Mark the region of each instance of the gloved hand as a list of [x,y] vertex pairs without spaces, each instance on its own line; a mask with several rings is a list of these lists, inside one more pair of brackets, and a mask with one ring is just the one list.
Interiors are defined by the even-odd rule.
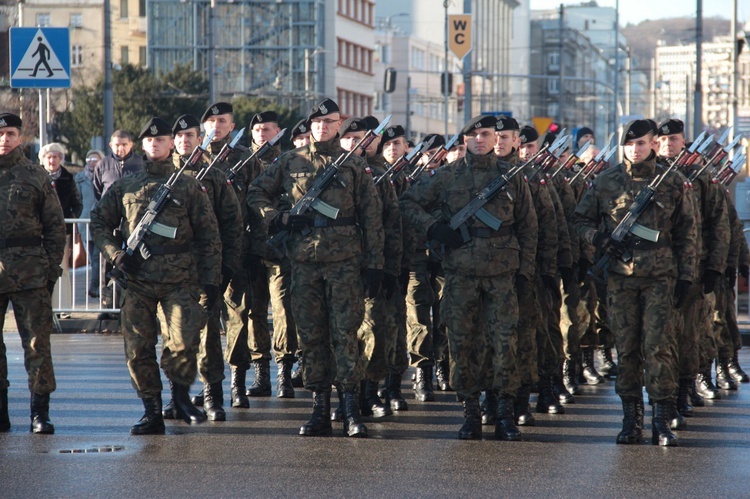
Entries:
[[55,286],[57,281],[55,280],[48,280],[47,283],[47,289],[51,297],[52,293],[53,294]]
[[578,282],[583,284],[586,279],[589,271],[592,266],[591,262],[584,258],[580,258],[578,262]]
[[746,282],[750,279],[750,267],[747,265],[741,264],[743,265],[739,265],[738,270],[739,275],[740,275],[744,278]]
[[399,278],[399,284],[402,296],[406,296],[410,279],[410,273],[409,269],[402,269]]
[[220,289],[221,294],[223,295],[227,288],[232,278],[233,274],[233,270],[226,266],[222,265],[222,281]]
[[737,269],[734,267],[727,267],[724,274],[727,280],[728,287],[733,288],[735,287],[736,283],[737,273]]
[[459,233],[452,229],[451,229],[449,225],[441,222],[437,222],[430,227],[427,232],[428,238],[436,240],[444,244],[451,249],[457,249],[463,245],[463,239]]
[[258,255],[248,253],[245,259],[245,267],[249,273],[249,277],[251,281],[256,281],[260,274],[260,270],[264,267],[262,262],[262,258]]
[[561,298],[561,294],[557,280],[554,276],[550,275],[541,275],[542,281],[545,287],[551,295],[559,300]]
[[676,284],[674,292],[675,308],[679,309],[683,306],[688,294],[689,289],[691,285],[691,282],[686,280],[678,280]]
[[219,294],[219,287],[215,285],[211,284],[204,284],[204,290],[207,296],[206,308],[211,312],[216,304]]
[[380,290],[383,279],[383,270],[379,269],[372,269],[368,268],[366,271],[365,282],[365,287],[367,294],[367,298],[375,298]]
[[600,231],[595,234],[593,238],[592,243],[595,247],[603,251],[604,251],[608,248],[612,241],[611,238],[611,232],[607,231]]
[[138,256],[134,255],[129,255],[126,251],[122,251],[115,256],[114,265],[126,274],[133,275],[137,273],[140,268],[142,264],[142,260]]
[[271,224],[274,229],[278,232],[284,230],[290,231],[303,229],[309,225],[309,218],[303,215],[292,215],[287,211],[282,211],[274,218]]
[[701,281],[703,288],[703,292],[706,294],[712,293],[715,289],[716,285],[721,274],[715,270],[706,269],[703,274]]
[[441,263],[431,258],[429,258],[427,262],[427,268],[430,273],[430,280],[432,281],[436,279],[442,270]]
[[531,292],[531,284],[528,279],[528,278],[521,274],[517,274],[515,280],[516,289],[517,293],[517,296],[530,296]]
[[573,285],[575,285],[574,280],[574,273],[573,268],[569,267],[561,267],[558,269],[561,276],[562,283],[566,294],[571,294]]
[[384,273],[383,278],[383,287],[385,295],[386,300],[390,300],[394,295],[399,284],[399,278],[396,276],[388,273]]

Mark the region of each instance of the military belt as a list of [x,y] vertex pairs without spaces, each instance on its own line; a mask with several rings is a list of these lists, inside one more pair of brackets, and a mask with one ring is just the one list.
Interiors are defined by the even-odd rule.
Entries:
[[342,226],[351,226],[356,224],[356,217],[340,217],[335,219],[331,219],[326,217],[314,217],[310,222],[310,226],[317,228],[333,227]]
[[659,249],[671,246],[671,242],[669,238],[661,238],[655,242],[651,241],[635,236],[630,239],[625,247],[631,250],[635,249],[640,250],[650,250]]
[[495,230],[490,228],[480,227],[469,227],[469,233],[472,237],[481,238],[491,238],[510,235],[514,234],[512,226],[502,226],[499,230]]
[[0,249],[10,248],[15,247],[22,247],[41,246],[42,242],[42,237],[19,237],[17,238],[12,238],[0,239]]
[[151,255],[170,255],[186,253],[190,250],[190,244],[182,244],[180,245],[148,245],[148,249]]

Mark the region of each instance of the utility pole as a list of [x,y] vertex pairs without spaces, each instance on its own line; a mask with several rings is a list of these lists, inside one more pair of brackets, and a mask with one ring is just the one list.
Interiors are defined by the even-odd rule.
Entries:
[[114,131],[114,115],[113,94],[112,71],[112,54],[111,31],[111,0],[104,0],[103,19],[104,47],[104,100],[103,104],[104,112],[104,127],[102,141],[103,144],[108,144],[111,136]]
[[[738,109],[737,86],[738,72],[738,60],[739,54],[737,50],[737,26],[738,4],[737,0],[733,0],[733,6],[731,24],[732,56],[732,65],[730,87],[731,103],[729,111],[729,121],[728,126],[735,125]],[[732,132],[730,132],[730,140],[734,139],[734,128],[732,128]]]
[[444,65],[442,78],[445,80],[444,85],[446,90],[443,95],[444,99],[444,134],[447,138],[449,131],[448,132],[449,125],[449,95],[447,91],[447,82],[449,67],[449,39],[448,41],[449,33],[448,8],[449,0],[444,0],[443,4],[445,12],[444,39]]
[[619,111],[618,107],[619,101],[619,77],[620,79],[619,70],[619,0],[617,0],[615,8],[615,21],[614,30],[615,34],[614,47],[614,107],[613,111],[614,117],[613,129],[615,130],[615,134],[618,134],[619,128]]
[[565,31],[564,26],[564,5],[560,3],[559,24],[559,56],[558,60],[559,70],[559,77],[558,90],[559,94],[558,113],[558,122],[561,126],[565,126],[564,119],[564,64],[563,66],[564,58],[564,35]]
[[701,132],[703,128],[702,115],[702,0],[697,0],[696,25],[696,67],[694,99],[693,137],[697,137]]

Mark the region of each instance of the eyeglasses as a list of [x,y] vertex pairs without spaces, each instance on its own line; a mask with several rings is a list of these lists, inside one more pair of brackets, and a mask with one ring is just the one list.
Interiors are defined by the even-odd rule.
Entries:
[[95,162],[99,161],[99,158],[97,157],[87,157],[86,160],[88,162]]
[[328,126],[330,126],[338,122],[340,120],[336,119],[337,120],[331,119],[324,119],[322,120],[312,120],[311,124],[324,124]]

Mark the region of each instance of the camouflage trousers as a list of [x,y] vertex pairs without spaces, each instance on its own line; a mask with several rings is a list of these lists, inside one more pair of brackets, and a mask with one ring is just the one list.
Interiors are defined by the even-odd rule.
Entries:
[[359,367],[359,350],[357,333],[364,317],[364,293],[358,261],[356,257],[339,262],[327,263],[292,263],[292,311],[296,321],[302,355],[302,376],[305,389],[322,392],[329,392],[334,381],[345,391],[355,390],[361,378]]
[[607,289],[607,283],[594,281],[594,287],[596,296],[595,319],[595,327],[598,344],[581,343],[581,347],[593,347],[600,346],[607,349],[615,346],[616,341],[614,332],[610,329],[610,322],[608,318],[608,313],[607,298],[608,294]]
[[615,389],[622,398],[641,398],[644,383],[651,402],[675,401],[678,375],[676,335],[673,321],[675,313],[673,296],[676,280],[670,277],[648,278],[635,277],[609,273],[607,285],[607,300],[610,328],[614,332],[618,356],[618,372]]
[[51,299],[49,292],[45,287],[15,292],[0,294],[0,391],[8,390],[9,385],[6,349],[2,334],[9,302],[12,303],[16,322],[24,352],[24,363],[28,376],[28,387],[31,393],[46,395],[56,390],[56,383],[51,354],[50,336],[53,328],[53,321]]
[[740,331],[738,327],[735,304],[735,288],[730,286],[728,282],[724,281],[724,284],[726,292],[725,305],[726,303],[725,320],[725,325],[732,340],[734,351],[733,353],[742,348],[742,340]]
[[[197,376],[197,354],[200,342],[200,333],[207,320],[205,308],[200,304],[201,290],[199,286],[191,283],[163,284],[130,280],[128,284],[128,289],[124,291],[121,307],[121,327],[125,345],[126,358],[132,384],[140,398],[152,398],[161,394],[162,386],[157,360],[156,347],[160,329],[162,338],[161,367],[172,382],[183,385],[191,385]],[[163,312],[165,328],[160,328],[157,311],[159,304]]]
[[[219,299],[215,305],[212,310],[208,311],[207,323],[200,333],[200,343],[197,357],[198,369],[201,381],[205,384],[212,384],[219,383],[225,379],[224,372],[224,362],[221,341],[221,327],[220,320],[222,307]],[[202,292],[200,303],[203,307],[207,307],[207,296]]]
[[[700,331],[698,343],[699,349],[699,369],[701,373],[710,370],[714,360],[718,357],[719,338],[715,334],[721,331],[714,328],[715,312],[717,310],[718,300],[723,299],[723,295],[714,292],[704,296],[709,312],[706,317],[707,319]],[[717,288],[720,286],[717,282]]]
[[[581,291],[581,300],[585,305],[586,316],[589,318],[585,321],[585,330],[583,330],[580,338],[578,344],[579,349],[586,347],[595,347],[599,345],[599,339],[598,335],[599,327],[599,319],[597,316],[597,309],[599,305],[599,301],[595,284],[592,277],[587,276],[583,283],[580,287]],[[602,301],[607,301],[605,296]]]
[[675,311],[676,334],[678,349],[678,370],[680,378],[691,378],[699,373],[699,346],[700,338],[711,326],[709,320],[710,312],[707,301],[702,289],[702,284],[698,282],[691,285],[685,302],[681,309]]
[[224,356],[226,362],[232,366],[245,371],[250,368],[250,357],[248,343],[248,310],[250,306],[250,298],[249,274],[246,269],[240,268],[235,271],[224,295],[224,302],[227,315],[226,326],[226,348]]
[[448,342],[445,324],[440,313],[440,308],[443,296],[443,291],[445,284],[445,278],[441,269],[438,273],[432,272],[431,277],[431,283],[433,291],[434,301],[432,309],[433,331],[433,357],[436,363],[449,359],[449,353]]
[[537,359],[539,376],[551,376],[557,373],[561,366],[563,355],[562,347],[563,343],[560,327],[560,313],[561,299],[558,288],[551,290],[546,287],[539,275],[536,279],[537,295],[541,312],[541,322],[536,332],[537,350]]
[[[365,298],[364,305],[364,317],[357,334],[359,342],[359,368],[362,378],[372,381],[379,381],[385,378],[388,366],[387,352],[393,348],[395,342],[396,324],[395,318],[387,312],[387,301],[382,289],[376,298]],[[400,293],[396,292],[390,301],[397,299]]]
[[[730,304],[728,300],[730,296],[733,298],[734,290],[729,291],[726,279],[722,278],[717,284],[715,290],[715,295],[716,301],[714,309],[710,311],[710,322],[712,326],[717,349],[717,359],[729,359],[735,354],[735,344],[728,323],[727,318]],[[734,301],[732,298],[731,307],[734,310]]]
[[388,319],[385,342],[387,361],[387,370],[394,373],[403,374],[409,366],[409,358],[407,350],[406,305],[404,295],[399,291],[394,294],[391,300],[386,301],[385,306],[385,313]]
[[538,382],[537,331],[541,324],[541,311],[535,286],[529,285],[525,293],[519,293],[517,297],[519,306],[519,317],[517,329],[517,362],[520,384],[526,385]]
[[[518,302],[514,284],[515,272],[488,277],[470,277],[447,272],[441,310],[447,329],[451,361],[450,383],[461,401],[478,395],[482,390],[493,388],[500,396],[515,397],[519,384],[519,379],[516,359],[517,345]],[[491,368],[493,383],[488,388],[484,360],[487,352],[491,352],[492,358]]]
[[581,339],[588,330],[591,317],[588,310],[587,303],[588,296],[584,295],[579,285],[575,282],[573,293],[566,293],[561,285],[562,301],[562,305],[560,317],[560,328],[562,333],[563,347],[563,351],[565,359],[576,359],[580,356],[581,348]]
[[406,297],[406,307],[407,345],[411,366],[418,367],[428,367],[434,365],[433,330],[432,310],[435,300],[430,278],[430,273],[426,262],[416,264],[410,273],[410,277]]

